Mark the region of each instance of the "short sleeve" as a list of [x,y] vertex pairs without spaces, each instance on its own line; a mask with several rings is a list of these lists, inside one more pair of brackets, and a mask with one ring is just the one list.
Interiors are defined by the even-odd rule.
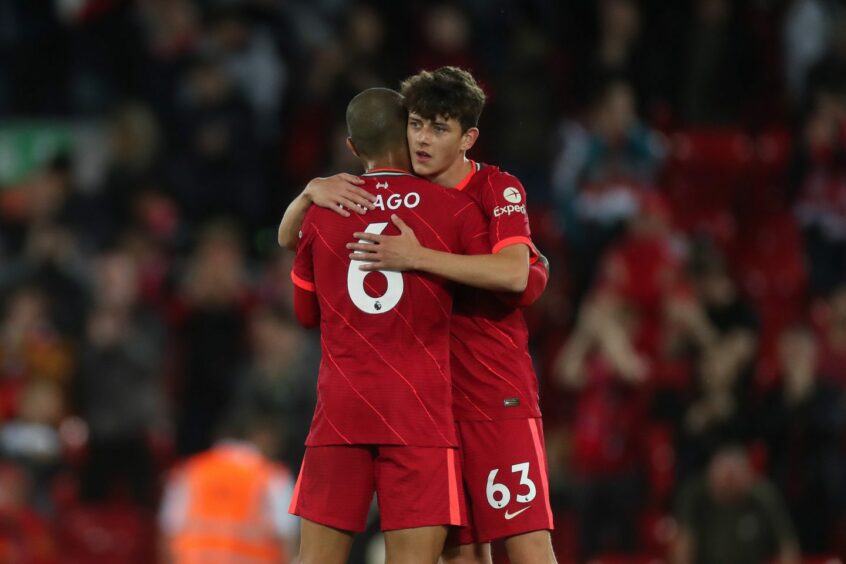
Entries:
[[305,216],[300,232],[296,254],[293,265],[291,276],[294,285],[304,290],[312,292],[315,291],[312,248],[313,234],[313,216],[314,206]]
[[488,238],[488,223],[483,213],[476,203],[468,198],[467,204],[461,210],[457,218],[460,229],[460,253],[468,255],[488,254],[492,253]]
[[489,240],[493,253],[497,253],[504,248],[516,244],[525,244],[529,247],[532,261],[537,259],[538,253],[532,242],[528,215],[525,189],[517,178],[509,174],[499,172],[490,175],[483,189],[481,202],[484,211],[488,216],[490,221],[489,228]]

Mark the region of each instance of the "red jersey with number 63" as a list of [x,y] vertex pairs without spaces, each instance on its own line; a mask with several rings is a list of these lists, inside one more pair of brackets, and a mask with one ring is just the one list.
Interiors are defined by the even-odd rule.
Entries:
[[[522,311],[505,304],[491,292],[463,286],[456,294],[454,312],[451,328],[451,351],[454,391],[454,412],[456,420],[491,420],[532,417],[540,417],[537,380],[528,348],[528,332]],[[494,166],[471,162],[474,170],[456,188],[476,201],[489,221],[489,239],[493,254],[514,243],[529,245],[532,262],[539,256],[532,242],[526,207],[526,192],[518,179]]]
[[478,254],[490,253],[486,222],[475,201],[458,191],[446,189],[404,172],[378,170],[363,175],[365,189],[376,195],[375,210],[345,218],[332,211],[312,206],[304,220],[292,274],[295,285],[315,292],[319,303],[322,356],[318,380],[317,403],[306,445],[310,446],[356,444],[427,446],[456,446],[449,355],[449,328],[453,301],[451,284],[439,277],[417,272],[364,272],[358,269],[361,263],[350,260],[346,245],[357,230],[396,236],[399,232],[389,218],[395,213],[411,227],[422,245],[449,253]]

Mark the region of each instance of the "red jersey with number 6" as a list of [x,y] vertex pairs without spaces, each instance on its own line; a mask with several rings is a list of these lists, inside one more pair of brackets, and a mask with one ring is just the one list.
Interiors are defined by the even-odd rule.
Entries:
[[[505,304],[493,293],[463,286],[455,297],[455,306],[451,329],[451,348],[454,391],[454,412],[456,420],[491,420],[532,417],[540,417],[537,380],[528,350],[528,330],[521,310]],[[525,190],[518,179],[494,166],[473,162],[473,171],[455,188],[475,200],[489,220],[489,239],[493,254],[515,243],[529,246],[532,261],[537,260],[538,254],[532,242],[526,206]]]
[[358,261],[351,261],[346,245],[357,231],[398,235],[390,217],[395,213],[409,225],[423,246],[450,253],[479,254],[490,253],[487,224],[475,201],[458,191],[445,189],[404,172],[381,170],[363,174],[364,188],[377,196],[374,210],[344,218],[332,211],[312,206],[304,220],[291,278],[298,287],[315,292],[319,303],[322,358],[318,380],[317,402],[307,446],[358,444],[425,446],[456,446],[449,355],[449,329],[452,307],[452,285],[442,278],[418,272],[362,272]]

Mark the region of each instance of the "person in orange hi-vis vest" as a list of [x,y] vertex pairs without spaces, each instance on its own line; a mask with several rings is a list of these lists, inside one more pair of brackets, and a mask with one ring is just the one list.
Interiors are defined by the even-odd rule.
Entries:
[[171,474],[166,487],[160,513],[162,562],[169,564],[286,564],[294,561],[290,556],[296,554],[298,520],[287,512],[295,483],[288,469],[272,461],[269,455],[276,434],[256,421],[242,419],[228,424],[224,439],[218,442],[209,450],[190,458]]

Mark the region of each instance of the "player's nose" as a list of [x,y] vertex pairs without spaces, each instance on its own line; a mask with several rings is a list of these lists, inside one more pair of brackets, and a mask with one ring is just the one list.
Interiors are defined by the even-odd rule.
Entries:
[[418,144],[423,145],[428,145],[431,140],[431,135],[427,128],[423,127],[418,130],[415,134],[415,140]]

